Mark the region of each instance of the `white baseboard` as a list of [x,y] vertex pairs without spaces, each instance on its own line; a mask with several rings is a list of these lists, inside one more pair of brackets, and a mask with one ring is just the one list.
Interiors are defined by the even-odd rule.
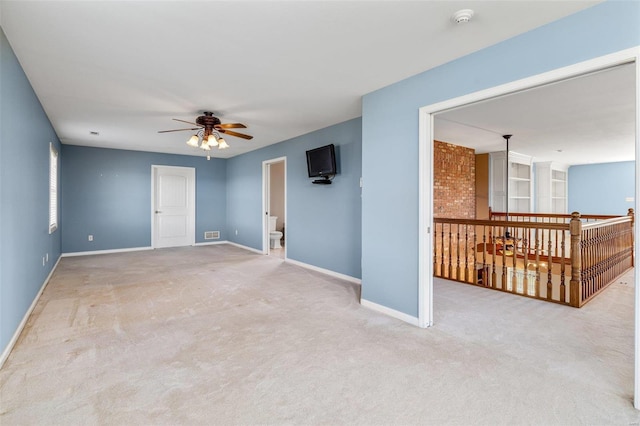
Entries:
[[143,247],[127,248],[119,249],[101,250],[80,252],[62,253],[60,257],[66,257],[85,256],[92,255],[107,254],[127,252],[140,251],[149,250],[153,250],[153,247]]
[[250,247],[246,246],[230,241],[226,241],[226,244],[229,244],[243,249],[257,253],[263,255],[264,253],[263,251]]
[[365,299],[361,299],[361,305],[372,310],[376,311],[400,320],[408,323],[415,326],[419,326],[419,319],[410,315],[404,313],[372,302]]
[[0,356],[0,369],[4,365],[20,336],[29,318],[50,279],[57,267],[62,257],[60,256],[44,281],[42,285],[20,323],[14,333],[11,339]]
[[295,265],[331,276],[357,284],[361,284],[361,279],[356,278],[348,275],[339,273],[334,271],[319,267],[302,262],[288,258],[284,261]]
[[207,242],[203,242],[195,243],[194,246],[201,246],[214,245],[222,244],[226,244],[230,243],[226,240],[217,240],[219,241]]

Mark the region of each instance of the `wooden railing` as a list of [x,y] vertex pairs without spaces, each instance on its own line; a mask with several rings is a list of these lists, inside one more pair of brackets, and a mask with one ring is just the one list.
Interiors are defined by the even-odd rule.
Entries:
[[[618,277],[634,265],[633,249],[634,245],[633,225],[634,221],[633,209],[629,209],[629,216],[615,218],[584,224],[579,221],[572,221],[572,226],[577,227],[572,232],[572,240],[571,244],[574,251],[579,252],[581,256],[575,256],[572,260],[574,267],[572,273],[572,289],[572,298],[581,307],[610,284]],[[573,271],[577,274],[573,276]]]
[[[573,217],[572,214],[540,213],[516,213],[510,212],[508,214],[509,220],[521,222],[564,223],[569,223]],[[621,216],[611,215],[580,214],[581,221],[589,223],[595,221],[617,218]],[[489,207],[489,216],[490,220],[507,220],[507,213],[505,212],[494,212]],[[628,215],[633,215],[633,209],[629,209]]]
[[626,216],[569,215],[509,214],[510,220],[475,220],[434,218],[434,253],[433,266],[434,276],[482,286],[525,296],[578,307],[582,306],[633,265],[633,210]]

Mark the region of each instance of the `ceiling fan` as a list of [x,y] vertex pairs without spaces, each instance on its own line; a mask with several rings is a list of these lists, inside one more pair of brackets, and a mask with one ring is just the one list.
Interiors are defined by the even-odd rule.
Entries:
[[197,147],[209,151],[213,147],[217,146],[221,150],[229,147],[224,138],[220,136],[220,133],[245,139],[250,140],[254,137],[228,129],[241,128],[246,128],[245,124],[237,123],[221,123],[220,119],[214,116],[212,112],[204,111],[202,116],[197,117],[195,123],[175,118],[172,120],[190,124],[196,127],[158,131],[158,133],[164,133],[182,131],[197,131],[187,142],[188,146]]

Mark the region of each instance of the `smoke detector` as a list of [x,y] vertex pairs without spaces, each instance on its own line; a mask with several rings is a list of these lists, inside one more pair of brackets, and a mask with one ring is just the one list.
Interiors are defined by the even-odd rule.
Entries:
[[466,23],[470,21],[474,14],[474,11],[470,9],[463,9],[456,12],[452,15],[451,20],[457,24],[462,24]]

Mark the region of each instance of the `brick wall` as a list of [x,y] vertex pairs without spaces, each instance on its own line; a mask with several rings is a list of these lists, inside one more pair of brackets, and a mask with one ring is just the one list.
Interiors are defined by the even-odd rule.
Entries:
[[476,203],[475,174],[475,150],[444,142],[434,141],[434,217],[459,218],[475,218]]

